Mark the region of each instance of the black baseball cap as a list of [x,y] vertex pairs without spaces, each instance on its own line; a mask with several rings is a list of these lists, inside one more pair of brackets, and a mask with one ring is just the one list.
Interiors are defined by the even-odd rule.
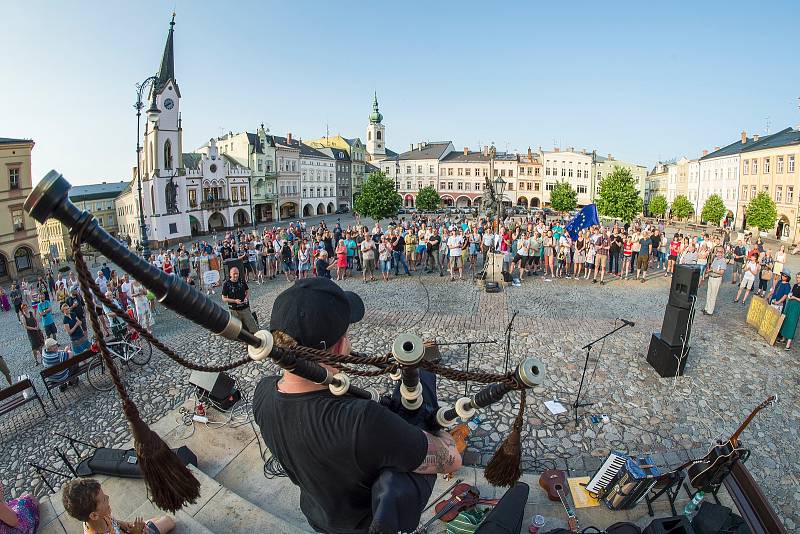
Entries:
[[356,323],[363,318],[365,311],[364,303],[357,293],[342,290],[339,285],[327,278],[317,277],[298,280],[289,288],[278,295],[273,305],[270,321],[270,331],[279,330],[289,335],[301,345],[314,348],[330,348],[345,334],[350,324]]

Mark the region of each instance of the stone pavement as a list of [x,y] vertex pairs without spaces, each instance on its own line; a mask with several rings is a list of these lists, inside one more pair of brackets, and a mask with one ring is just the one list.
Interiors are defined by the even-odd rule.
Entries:
[[[736,290],[727,280],[723,285],[714,317],[696,315],[685,377],[661,380],[644,360],[651,332],[659,330],[668,293],[667,279],[657,272],[644,284],[615,280],[603,286],[574,280],[545,281],[539,276],[497,294],[487,294],[468,281],[452,282],[434,275],[419,275],[366,284],[359,279],[346,279],[341,285],[362,295],[368,310],[364,320],[351,329],[354,349],[369,353],[386,353],[396,335],[407,330],[440,342],[493,339],[499,343],[473,347],[471,366],[493,372],[504,369],[505,327],[516,310],[510,346],[512,364],[529,355],[538,357],[548,366],[545,383],[528,396],[527,424],[523,436],[525,468],[534,472],[553,466],[567,468],[574,474],[594,471],[610,449],[653,454],[658,466],[675,466],[690,457],[700,457],[715,437],[728,437],[757,403],[773,392],[779,394],[779,403],[759,414],[741,438],[753,453],[748,465],[791,532],[800,521],[800,464],[791,450],[798,436],[798,353],[767,346],[744,321],[745,308],[731,303]],[[130,438],[113,393],[98,393],[84,384],[69,396],[67,408],[61,407],[43,422],[33,404],[0,418],[0,478],[12,496],[30,488],[43,495],[47,488],[28,465],[29,461],[55,461],[54,446],[65,448],[65,441],[50,434],[55,430],[93,442],[119,445]],[[130,392],[148,421],[154,421],[187,397],[188,373],[155,350],[152,362],[143,369],[135,368],[125,375]],[[241,347],[196,328],[163,309],[155,333],[183,355],[202,361],[227,361],[241,354]],[[611,330],[619,316],[636,322],[635,327],[624,329],[593,350],[585,399],[596,404],[581,410],[578,428],[569,414],[553,417],[542,403],[555,398],[568,406],[574,399],[585,354],[579,347]],[[485,463],[510,426],[516,412],[516,399],[510,398],[484,411],[482,424],[470,439],[469,449],[480,465]],[[9,314],[0,315],[0,337],[11,372],[35,374],[25,335]],[[288,283],[276,280],[254,288],[253,307],[265,325],[275,296]],[[275,368],[252,364],[231,372],[247,397],[258,379]],[[466,364],[464,347],[442,347],[444,364],[460,368]],[[440,400],[451,403],[464,391],[464,384],[440,380]],[[589,415],[609,415],[608,423],[592,423]],[[389,379],[369,380],[385,390]],[[700,303],[705,299],[705,288],[700,289]]]

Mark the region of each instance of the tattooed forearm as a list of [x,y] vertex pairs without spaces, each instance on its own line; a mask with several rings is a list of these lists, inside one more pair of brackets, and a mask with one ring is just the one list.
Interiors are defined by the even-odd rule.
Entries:
[[414,472],[427,474],[434,473],[451,473],[457,471],[461,466],[461,457],[457,450],[452,436],[445,432],[435,435],[425,433],[428,440],[428,448],[426,456],[423,462]]

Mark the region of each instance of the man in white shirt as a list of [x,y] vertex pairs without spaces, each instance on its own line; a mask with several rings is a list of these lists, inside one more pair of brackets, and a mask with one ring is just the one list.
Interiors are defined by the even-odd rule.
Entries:
[[520,281],[524,280],[524,277],[528,261],[530,241],[526,232],[518,239],[516,254],[514,261],[519,272],[519,277]]
[[459,271],[459,280],[463,280],[462,250],[464,243],[462,232],[459,228],[451,233],[447,240],[447,246],[449,253],[449,261],[451,277],[451,281],[455,280],[455,272]]
[[97,271],[97,277],[95,281],[100,290],[101,294],[105,295],[108,290],[107,281],[102,272],[103,271]]

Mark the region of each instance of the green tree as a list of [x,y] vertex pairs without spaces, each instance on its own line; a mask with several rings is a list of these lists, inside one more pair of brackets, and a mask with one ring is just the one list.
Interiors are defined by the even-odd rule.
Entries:
[[648,206],[648,210],[651,215],[662,216],[666,213],[668,208],[667,201],[664,195],[658,194],[653,197],[650,202]]
[[679,219],[683,219],[689,217],[694,211],[693,205],[691,203],[685,195],[678,195],[674,200],[671,206],[671,210],[672,216]]
[[377,171],[369,174],[363,184],[361,194],[356,198],[354,208],[358,213],[376,220],[388,218],[396,215],[403,201],[396,190],[394,181],[386,177],[383,172]]
[[629,222],[642,212],[642,200],[636,187],[636,182],[629,169],[615,166],[614,171],[600,182],[600,189],[596,203],[599,214],[607,217],[616,218]]
[[441,198],[433,186],[427,186],[420,189],[416,197],[416,207],[421,210],[426,211],[431,211],[437,209],[441,202]]
[[757,194],[750,202],[747,207],[746,214],[746,223],[748,227],[756,227],[762,231],[768,230],[774,228],[777,220],[777,212],[775,204],[767,193],[762,191]]
[[568,182],[564,181],[565,182],[557,182],[551,192],[550,199],[550,203],[553,210],[560,212],[566,212],[574,210],[577,205],[577,192],[572,188]]
[[727,210],[721,197],[714,193],[713,195],[709,196],[704,205],[701,212],[701,216],[702,220],[718,225],[727,212]]

